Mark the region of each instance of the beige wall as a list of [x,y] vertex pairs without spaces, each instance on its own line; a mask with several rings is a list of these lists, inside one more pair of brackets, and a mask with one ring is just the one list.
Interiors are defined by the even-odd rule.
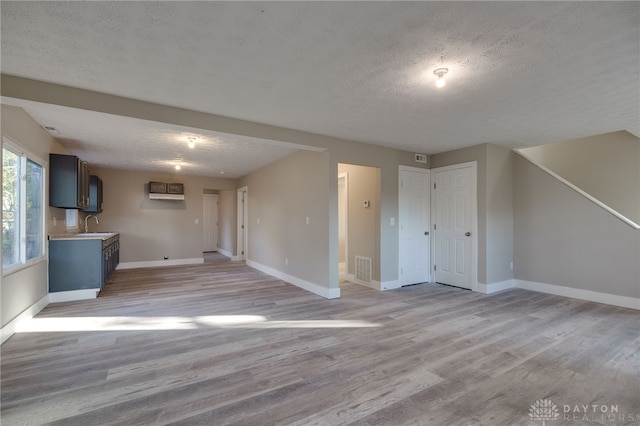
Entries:
[[[379,212],[375,208],[375,198],[372,194],[372,212],[378,215],[373,230],[375,237],[373,247],[366,248],[367,253],[373,251],[373,279],[385,282],[398,280],[398,231],[396,226],[390,225],[390,217],[398,218],[398,165],[415,165],[412,153],[347,141],[328,144],[330,149],[324,153],[300,152],[240,179],[239,186],[248,186],[249,196],[249,259],[269,267],[326,288],[338,288],[338,173],[339,163],[349,163],[373,167],[378,176],[379,188],[372,193],[379,192]],[[257,218],[254,206],[257,202],[264,211],[278,211],[284,206],[299,206],[309,203],[310,192],[315,204],[318,199],[325,199],[327,204],[321,206],[317,212],[325,226],[304,227],[304,234],[294,229],[286,234],[264,230],[258,233],[254,232]],[[310,271],[300,268],[298,263],[284,265],[284,259],[288,258],[291,246],[305,247],[310,241],[315,241],[314,258],[301,261]],[[273,194],[275,184],[290,190],[280,190]],[[322,248],[323,241],[327,242],[328,251],[315,249]],[[295,223],[300,219],[296,216],[290,218],[289,223]],[[284,235],[286,241],[276,241]]]
[[237,211],[236,200],[236,190],[221,190],[219,193],[219,248],[233,255],[237,255],[236,250],[236,239],[237,231],[236,226],[237,220],[236,209]]
[[448,166],[473,161],[477,161],[477,212],[478,234],[478,283],[490,284],[507,280],[513,278],[513,271],[509,268],[513,259],[512,250],[513,246],[512,173],[513,154],[508,148],[490,144],[484,144],[434,155],[430,158],[432,168]]
[[[202,222],[204,189],[235,189],[237,181],[230,179],[196,177],[179,174],[168,175],[150,172],[138,172],[90,167],[92,173],[103,179],[104,211],[99,215],[100,225],[91,222],[91,231],[111,231],[120,233],[120,262],[162,261],[166,255],[170,260],[183,259],[202,258],[203,239]],[[148,196],[148,185],[149,181],[172,182],[184,183],[185,193],[185,201],[150,200]],[[228,232],[222,229],[220,234]]]
[[328,228],[319,234],[330,235],[328,259],[319,261],[329,266],[329,281],[337,286],[338,278],[338,255],[337,173],[337,163],[358,164],[380,168],[380,221],[379,225],[380,241],[380,258],[379,275],[382,282],[398,280],[398,228],[390,224],[390,218],[398,216],[398,165],[405,165],[428,168],[429,164],[415,163],[413,153],[305,132],[161,105],[12,76],[2,75],[1,91],[3,96],[97,111],[106,113],[234,134],[274,140],[282,143],[305,147],[314,150],[327,150],[330,158],[325,172],[329,183]]
[[[325,288],[329,288],[329,235],[327,231],[329,216],[329,162],[328,154],[301,151],[263,168],[239,180],[239,186],[248,186],[248,259],[263,265]],[[335,173],[332,180],[337,180]],[[308,216],[309,224],[305,223]]]
[[[372,232],[377,236],[372,247],[366,249],[367,253],[373,249],[373,278],[382,282],[392,282],[398,279],[398,231],[396,226],[390,224],[390,217],[398,218],[398,165],[416,165],[412,153],[347,141],[327,143],[329,149],[323,153],[302,151],[239,179],[239,186],[248,186],[249,198],[249,259],[274,269],[326,288],[338,288],[338,173],[339,163],[347,163],[373,167],[377,174],[379,186],[372,194],[379,193],[379,212],[375,208],[375,197],[371,195],[372,201],[371,211],[378,215]],[[275,231],[255,223],[260,215],[271,215],[285,206],[308,211],[307,204],[318,206],[315,213],[321,219],[311,227],[296,228],[301,211],[294,215],[286,214],[290,226]],[[304,248],[314,240],[313,258],[292,262],[289,256],[292,247]],[[289,265],[284,264],[284,258],[289,258]],[[317,204],[318,200],[325,200],[326,204]],[[261,232],[254,232],[258,226]],[[326,242],[326,249],[321,249]],[[256,211],[256,204],[260,210]]]
[[640,225],[640,139],[624,130],[595,136],[523,149],[521,151],[531,158],[636,223]]
[[[347,141],[329,144],[330,166],[330,173],[332,177],[338,176],[338,163],[353,164],[374,167],[379,170],[380,178],[380,206],[378,226],[379,238],[377,249],[379,253],[379,267],[375,264],[373,274],[375,279],[385,283],[391,283],[398,280],[399,264],[398,254],[399,250],[399,236],[397,226],[390,224],[390,219],[394,217],[397,224],[398,212],[398,169],[399,165],[427,168],[430,163],[424,164],[414,162],[414,153]],[[336,238],[331,240],[330,251],[332,274],[332,282],[338,279],[337,269],[338,265],[338,221],[337,206],[338,194],[337,179],[332,178],[330,182],[330,216],[329,233]]]
[[[380,173],[379,168],[346,164],[340,163],[338,167],[338,173],[348,173],[348,274],[355,274],[355,256],[364,256],[372,259],[372,279],[379,281],[380,277],[379,271],[380,267]],[[363,204],[365,200],[369,200],[371,204],[369,208],[365,208]]]
[[487,144],[486,192],[486,244],[485,248],[486,254],[486,283],[488,284],[504,281],[513,278],[513,271],[511,267],[513,260],[513,168],[514,154],[510,149],[497,145]]
[[[202,193],[206,190],[218,190],[233,207],[226,204],[223,222],[233,225],[221,231],[221,244],[235,248],[235,215],[228,216],[235,207],[235,189],[246,184],[249,188],[249,259],[325,287],[337,287],[338,240],[337,177],[339,162],[377,167],[379,186],[379,215],[375,224],[377,235],[373,257],[378,259],[373,275],[383,282],[396,280],[398,276],[398,228],[390,224],[390,218],[398,218],[398,166],[437,167],[472,161],[478,162],[478,281],[487,284],[503,281],[513,276],[508,266],[512,259],[514,239],[520,254],[515,260],[518,276],[523,279],[537,276],[531,269],[546,267],[537,259],[528,264],[526,247],[522,246],[527,234],[539,232],[540,223],[530,219],[526,202],[519,198],[511,202],[510,196],[521,196],[522,182],[514,189],[510,171],[514,160],[508,149],[488,144],[476,146],[431,156],[427,165],[415,163],[412,153],[319,135],[149,103],[3,75],[2,91],[4,95],[108,113],[273,140],[326,150],[322,153],[302,151],[238,180],[196,178],[91,168],[105,181],[105,210],[101,215],[101,224],[93,230],[112,230],[122,233],[122,262],[200,257],[202,246],[201,219],[199,226],[193,222],[202,215]],[[43,158],[50,152],[66,151],[21,110],[3,105],[2,130]],[[20,284],[19,295],[11,294],[18,286],[9,287],[10,278],[3,280],[2,322],[34,303],[47,288]],[[151,180],[177,180],[185,183],[188,198],[182,203],[148,200],[144,185]],[[48,229],[52,233],[52,221],[55,216],[59,224],[55,232],[63,231],[64,210],[49,208]],[[637,270],[637,236],[625,246],[635,259]],[[39,281],[30,275],[44,274],[35,268],[23,276],[28,283]],[[310,216],[310,224],[303,223],[306,216]],[[521,177],[521,169],[513,173]],[[519,234],[514,237],[514,225]]]
[[[29,267],[2,277],[0,284],[1,300],[1,323],[3,327],[22,312],[48,294],[48,272],[46,260]],[[65,149],[36,123],[33,119],[20,108],[1,105],[1,128],[2,136],[6,136],[25,148],[34,155],[48,163],[48,156],[49,152],[60,153],[68,153]],[[64,224],[65,210],[51,207],[46,209],[46,233],[53,233],[65,231]],[[45,204],[48,205],[48,191],[47,189]],[[58,225],[54,228],[53,221],[54,216]]]
[[514,164],[514,236],[515,278],[525,280],[636,298],[640,297],[640,231],[636,230],[568,187],[520,156],[516,156]]

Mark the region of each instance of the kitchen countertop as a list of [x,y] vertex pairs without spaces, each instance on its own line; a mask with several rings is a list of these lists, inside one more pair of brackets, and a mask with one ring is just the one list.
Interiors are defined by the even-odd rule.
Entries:
[[110,238],[119,234],[120,233],[114,232],[90,232],[86,233],[66,234],[49,234],[49,240],[78,240],[95,239],[106,240]]

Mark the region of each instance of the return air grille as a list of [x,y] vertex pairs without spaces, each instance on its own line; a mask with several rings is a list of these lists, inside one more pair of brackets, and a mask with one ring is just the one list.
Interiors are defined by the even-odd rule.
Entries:
[[371,278],[372,264],[371,258],[359,256],[355,256],[355,276],[354,278],[356,282],[364,285],[371,286],[372,282]]

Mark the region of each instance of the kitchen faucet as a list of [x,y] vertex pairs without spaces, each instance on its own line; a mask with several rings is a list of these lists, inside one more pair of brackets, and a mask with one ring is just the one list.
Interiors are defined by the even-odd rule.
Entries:
[[88,215],[85,217],[84,224],[84,232],[86,233],[90,232],[88,230],[88,224],[87,220],[91,217],[94,217],[97,225],[98,223],[99,225],[99,221],[97,216],[92,215]]

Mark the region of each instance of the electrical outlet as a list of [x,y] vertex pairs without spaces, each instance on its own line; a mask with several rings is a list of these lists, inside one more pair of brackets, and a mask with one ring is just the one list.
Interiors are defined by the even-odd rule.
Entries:
[[510,270],[513,270],[514,269],[514,265],[512,260],[510,263]]
[[199,224],[199,220],[197,217],[194,221],[196,225]]
[[305,221],[307,225],[310,223],[310,219],[309,216],[306,216],[306,217]]
[[285,265],[288,265],[288,258],[285,258]]
[[395,226],[395,217],[391,217],[390,220],[390,226]]

